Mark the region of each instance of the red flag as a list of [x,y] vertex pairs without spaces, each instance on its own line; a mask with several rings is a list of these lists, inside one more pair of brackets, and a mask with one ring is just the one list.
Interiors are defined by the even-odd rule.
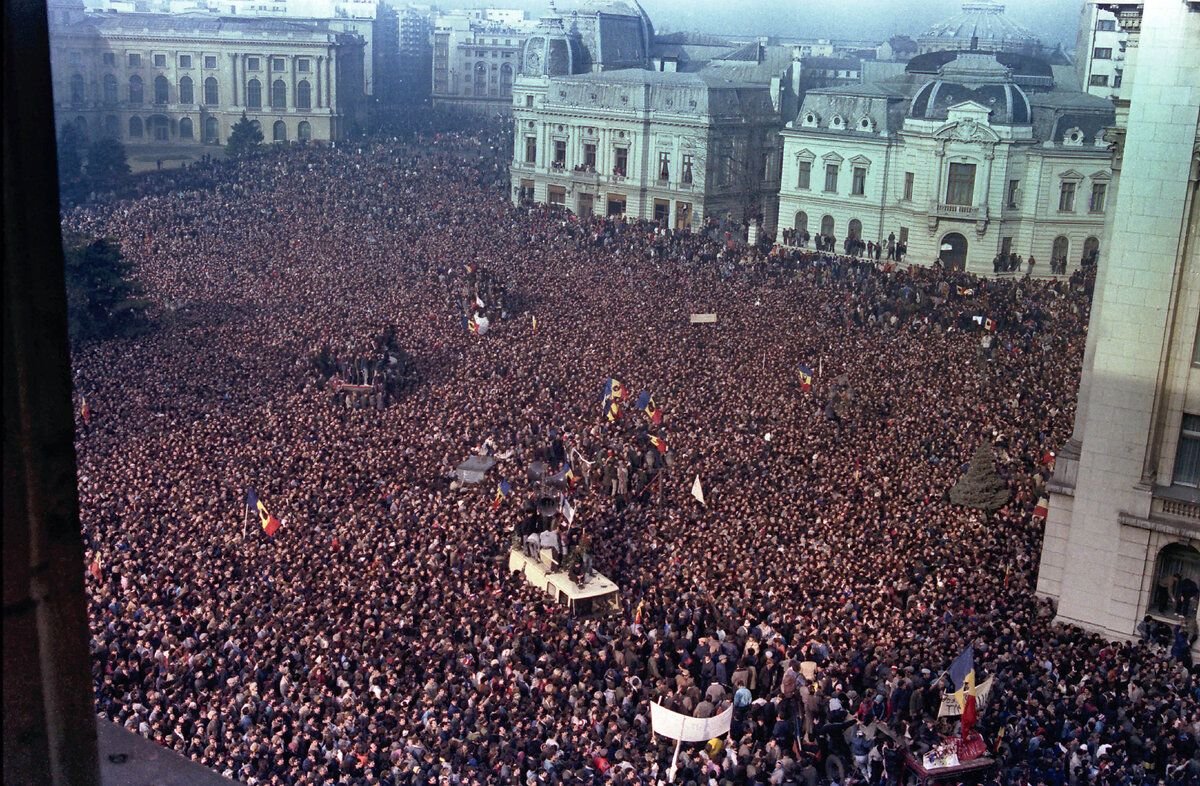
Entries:
[[90,425],[91,415],[90,407],[85,396],[83,397],[81,407],[81,418],[85,425]]
[[1033,517],[1038,518],[1046,518],[1048,514],[1048,497],[1042,496],[1036,506],[1033,513]]
[[90,573],[95,579],[98,582],[102,581],[102,573],[100,561],[98,556],[95,556],[90,564],[88,569]]
[[977,707],[974,686],[967,692],[964,706],[962,712],[961,721],[962,739],[967,740],[971,730],[974,726],[977,720]]

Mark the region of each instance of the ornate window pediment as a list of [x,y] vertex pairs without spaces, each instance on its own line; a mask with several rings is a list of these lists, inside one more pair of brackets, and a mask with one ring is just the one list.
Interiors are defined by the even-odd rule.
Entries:
[[854,166],[868,167],[869,168],[871,164],[871,160],[863,155],[856,155],[849,160],[849,163]]
[[1059,175],[1059,180],[1074,181],[1080,181],[1084,179],[1084,176],[1076,170],[1071,169],[1064,172]]
[[822,156],[822,160],[827,164],[831,164],[840,165],[845,159],[836,152],[831,152]]
[[806,148],[805,148],[795,152],[795,158],[799,161],[807,161],[811,162],[815,160],[816,156],[813,152]]
[[1111,172],[1105,170],[1101,170],[1093,173],[1089,176],[1092,181],[1110,181],[1112,178]]

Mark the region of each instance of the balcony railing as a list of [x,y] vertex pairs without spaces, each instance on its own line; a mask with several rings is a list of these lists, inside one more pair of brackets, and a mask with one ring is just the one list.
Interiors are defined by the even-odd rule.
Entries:
[[939,218],[944,218],[975,221],[988,220],[988,210],[987,206],[956,205],[933,202],[930,206],[930,213]]

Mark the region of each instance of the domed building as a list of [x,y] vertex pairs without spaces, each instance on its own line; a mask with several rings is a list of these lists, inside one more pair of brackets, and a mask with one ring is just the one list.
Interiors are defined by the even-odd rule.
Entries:
[[590,0],[568,13],[555,13],[541,19],[523,47],[519,73],[526,76],[560,76],[624,68],[645,68],[649,62],[654,33],[650,20],[636,0]]
[[943,51],[977,50],[987,52],[1016,52],[1028,54],[1039,54],[1043,48],[1041,42],[1035,33],[1010,19],[1005,13],[1005,6],[991,0],[973,0],[963,3],[960,13],[930,28],[917,39],[918,54]]
[[1008,261],[1037,259],[1036,273],[1050,272],[1052,259],[1067,271],[1097,258],[1112,175],[1111,153],[1103,131],[1115,121],[1111,103],[1084,92],[1058,89],[1048,62],[1031,54],[975,50],[935,51],[912,58],[902,77],[871,83],[807,91],[799,113],[783,130],[784,156],[778,226],[790,228],[800,237],[833,236],[836,251],[850,251],[860,242],[880,242],[884,249],[907,246],[906,263],[928,264],[935,262],[982,274],[1000,273]]

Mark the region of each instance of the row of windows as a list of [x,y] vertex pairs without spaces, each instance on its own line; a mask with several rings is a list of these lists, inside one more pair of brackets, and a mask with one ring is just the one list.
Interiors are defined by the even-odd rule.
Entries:
[[[797,233],[809,232],[809,217],[805,211],[799,211],[795,214],[793,226]],[[834,218],[827,214],[822,217],[820,224],[820,234],[829,237],[834,237],[836,228]],[[847,225],[848,239],[858,240],[862,238],[862,221],[853,218]],[[908,238],[908,227],[901,227],[900,243],[906,243]]]
[[[137,116],[130,117],[127,126],[127,137],[136,140],[148,138],[155,141],[166,141],[171,138],[173,124],[166,116],[154,115],[144,120]],[[215,144],[219,142],[219,123],[216,117],[207,117],[204,121],[203,142]],[[176,126],[178,139],[183,140],[195,140],[195,126],[192,118],[184,117],[179,119]],[[120,123],[116,115],[108,115],[103,119],[104,134],[114,137],[119,136]],[[272,125],[272,142],[288,141],[287,123],[279,119]],[[304,141],[311,140],[311,124],[307,121],[301,121],[297,126],[297,139]],[[75,126],[87,137],[87,124],[85,118],[76,118]],[[261,131],[261,124],[256,120],[251,123]]]
[[[1073,181],[1063,181],[1060,186],[1060,199],[1058,208],[1059,212],[1075,212],[1076,203],[1077,183]],[[1091,193],[1088,204],[1088,213],[1100,213],[1104,212],[1107,194],[1107,183],[1095,181],[1092,185]]]
[[[850,195],[861,196],[865,195],[865,180],[867,173],[867,166],[853,166]],[[840,165],[836,163],[825,163],[824,193],[837,193]],[[811,190],[812,161],[802,160],[798,162],[797,188],[801,190]]]
[[[115,76],[107,74],[101,79],[102,103],[112,105],[118,103],[118,84]],[[145,99],[144,83],[141,77],[134,75],[128,79],[128,104],[141,106]],[[160,105],[170,103],[170,84],[166,77],[158,76],[153,81],[153,103]],[[270,91],[270,107],[282,109],[286,107],[287,85],[281,78],[272,83]],[[258,79],[250,79],[246,86],[246,107],[258,109],[262,107],[262,86]],[[76,106],[84,104],[86,100],[85,80],[81,74],[74,74],[70,81],[71,103]],[[213,106],[219,105],[219,86],[216,77],[207,77],[203,84],[203,104]],[[306,80],[301,80],[296,87],[296,107],[302,109],[311,109],[312,91],[311,84]],[[190,77],[184,76],[178,82],[178,103],[191,104],[195,102],[194,83]]]
[[[272,72],[286,72],[286,57],[267,57]],[[126,53],[127,66],[131,68],[140,68],[143,64],[142,53]],[[250,71],[262,71],[262,58],[255,56],[245,58],[245,68]],[[192,54],[178,54],[178,68],[188,69],[193,68],[194,58]],[[167,54],[156,53],[150,56],[154,68],[167,68]],[[303,57],[296,59],[296,70],[301,73],[311,72],[311,58]],[[217,55],[203,55],[202,60],[204,69],[217,69]],[[101,57],[105,66],[116,66],[116,53],[106,51]],[[77,66],[81,60],[80,53],[72,51],[70,61]]]

